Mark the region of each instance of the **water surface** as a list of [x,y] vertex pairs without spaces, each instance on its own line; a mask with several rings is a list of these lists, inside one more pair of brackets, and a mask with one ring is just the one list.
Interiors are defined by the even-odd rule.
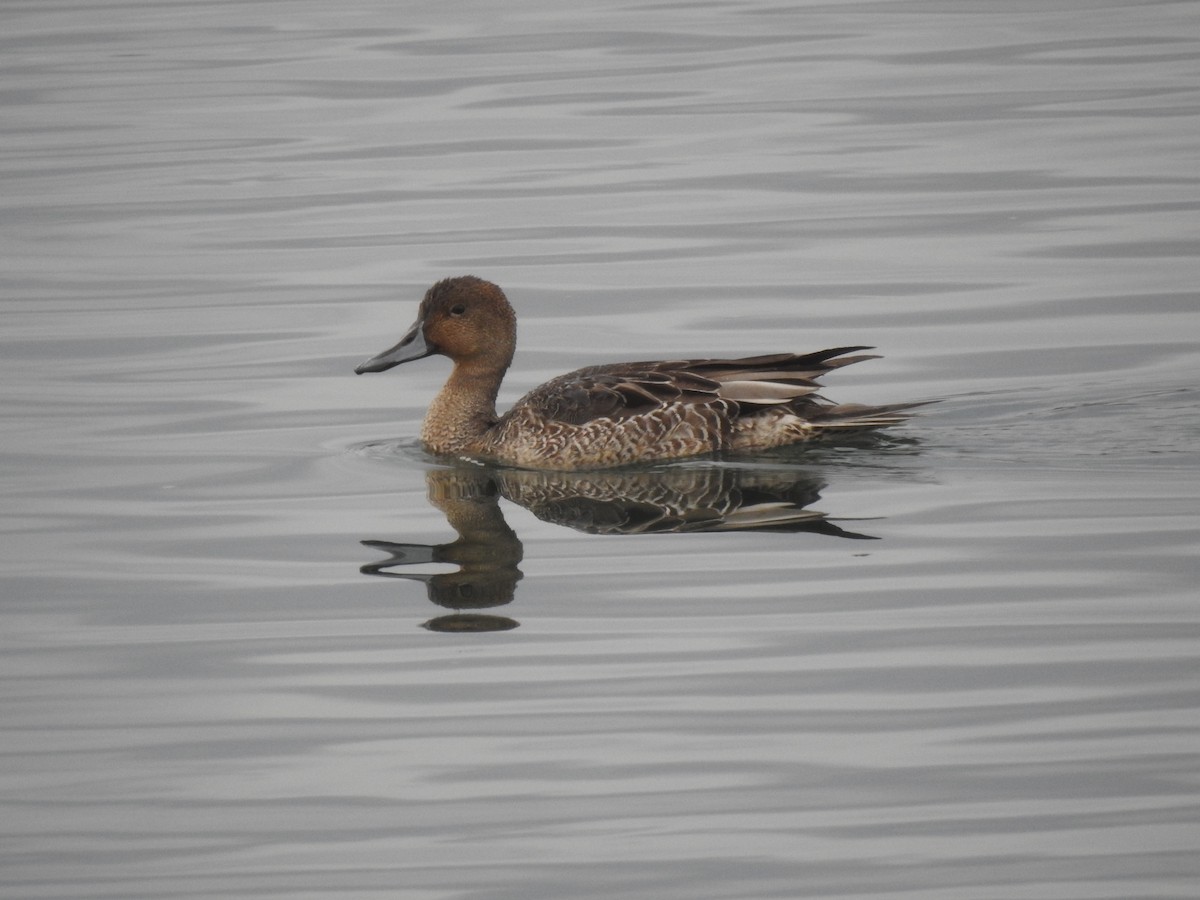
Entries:
[[[1197,220],[1199,15],[1193,3],[635,3],[587,12],[534,0],[505,5],[152,2],[135,6],[66,2],[5,7],[0,165],[2,481],[2,892],[7,897],[769,898],[1193,898],[1200,889],[1200,681]],[[643,472],[638,488],[783,486],[814,527],[773,532],[611,527],[613,506],[488,472],[458,480],[414,446],[420,415],[448,369],[440,359],[357,380],[352,366],[399,336],[429,282],[468,271],[503,284],[521,316],[520,350],[501,401],[582,363],[874,344],[886,355],[827,378],[832,399],[867,402],[943,398],[890,439]]]

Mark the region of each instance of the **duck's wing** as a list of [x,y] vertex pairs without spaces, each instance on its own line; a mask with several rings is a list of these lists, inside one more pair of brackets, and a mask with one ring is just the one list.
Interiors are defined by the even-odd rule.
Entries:
[[873,348],[861,346],[828,349],[807,354],[776,354],[728,360],[697,360],[689,363],[690,370],[719,383],[719,394],[724,399],[755,406],[773,406],[791,404],[806,396],[818,401],[819,378],[831,370],[877,357],[857,352]]
[[[687,372],[685,362],[674,363],[633,363],[593,367],[561,376],[534,390],[517,403],[548,419],[569,424],[580,425],[603,418],[618,420],[638,416],[673,405],[691,405],[711,403],[719,399],[719,382]],[[657,365],[680,368],[652,368]]]
[[601,418],[621,420],[676,405],[743,404],[752,407],[788,405],[808,396],[817,401],[818,378],[829,371],[873,356],[846,356],[869,347],[842,347],[801,355],[785,353],[743,358],[645,361],[589,367],[555,378],[526,395],[517,404],[548,419],[578,426]]

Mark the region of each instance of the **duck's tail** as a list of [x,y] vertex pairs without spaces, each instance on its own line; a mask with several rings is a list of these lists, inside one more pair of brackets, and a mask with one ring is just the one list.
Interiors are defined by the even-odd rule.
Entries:
[[816,413],[808,412],[810,424],[822,430],[832,430],[843,431],[880,428],[901,424],[910,418],[914,409],[938,402],[937,400],[880,405],[838,404],[827,407]]

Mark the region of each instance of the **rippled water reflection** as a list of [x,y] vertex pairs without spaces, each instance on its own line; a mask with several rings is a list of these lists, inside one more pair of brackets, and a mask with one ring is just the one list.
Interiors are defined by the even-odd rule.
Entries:
[[[428,500],[445,516],[457,539],[436,545],[367,540],[363,544],[390,554],[387,560],[364,566],[362,572],[424,583],[430,602],[455,611],[424,624],[433,630],[472,631],[507,630],[520,624],[508,617],[484,616],[474,611],[511,604],[521,577],[522,541],[508,525],[500,505],[501,497],[532,512],[538,519],[594,535],[640,536],[713,532],[790,534],[809,533],[868,540],[871,536],[844,530],[813,507],[823,486],[817,478],[800,468],[731,467],[702,460],[680,465],[583,473],[524,471],[467,465],[427,472]],[[416,573],[403,567],[433,564],[455,565],[454,572]]]
[[[0,893],[14,897],[654,897],[1191,898],[1200,883],[1200,655],[1197,374],[1197,13],[1194,3],[647,4],[587,10],[530,0],[499,7],[179,3],[19,5],[5,10],[0,162],[2,470]],[[435,360],[366,383],[351,368],[405,325],[430,281],[470,271],[502,283],[521,315],[521,346],[501,401],[585,362],[877,344],[885,358],[827,378],[830,398],[867,402],[944,398],[892,438],[566,485],[537,475],[443,468],[413,446],[418,420],[447,369]],[[707,528],[770,484],[797,528],[728,532]],[[681,486],[698,487],[704,503],[665,507]]]

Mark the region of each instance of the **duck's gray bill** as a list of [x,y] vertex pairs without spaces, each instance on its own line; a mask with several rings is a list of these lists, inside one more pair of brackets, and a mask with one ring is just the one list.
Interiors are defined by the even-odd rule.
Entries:
[[355,370],[355,374],[373,373],[385,371],[397,365],[429,356],[435,352],[435,348],[426,343],[423,332],[423,323],[419,319],[395,346],[361,363]]

